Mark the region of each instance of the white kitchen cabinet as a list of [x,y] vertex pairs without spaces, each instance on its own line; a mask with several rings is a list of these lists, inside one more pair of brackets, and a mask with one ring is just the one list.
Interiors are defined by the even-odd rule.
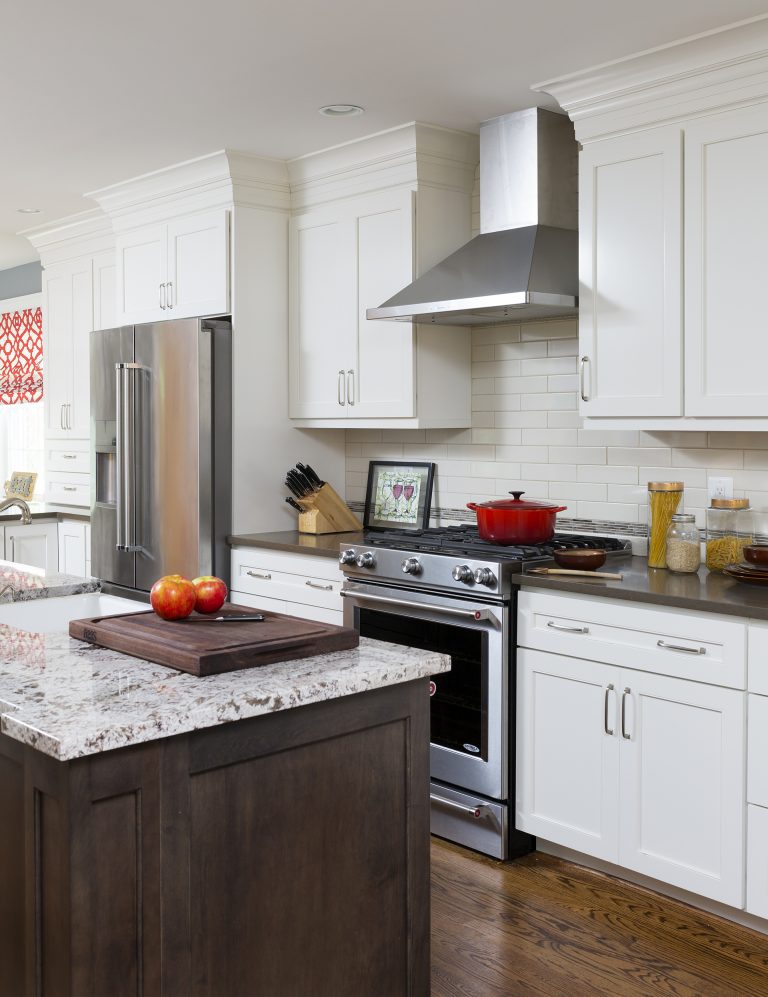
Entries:
[[89,336],[93,326],[93,262],[91,256],[73,261],[55,264],[45,268],[43,278],[44,312],[44,354],[45,388],[44,400],[46,436],[55,439],[87,439],[89,435],[90,409],[89,360]]
[[96,330],[114,328],[117,324],[116,295],[116,259],[114,250],[108,250],[93,256],[93,297],[94,307],[93,328]]
[[679,126],[670,126],[600,141],[586,147],[580,156],[579,205],[580,237],[579,345],[581,369],[581,413],[585,416],[682,416],[681,345],[682,254],[681,233],[682,197],[682,132]]
[[746,909],[748,913],[768,919],[768,808],[750,805],[747,809],[747,882]]
[[635,607],[627,603],[522,593],[518,655],[517,770],[517,827],[550,841],[611,862],[653,878],[736,907],[743,906],[745,796],[744,623]]
[[340,594],[342,575],[336,558],[303,555],[269,549],[236,547],[232,549],[230,601],[257,608],[338,625],[342,625],[343,618],[342,600]]
[[229,218],[227,210],[218,209],[179,217],[160,224],[145,226],[119,234],[116,241],[117,249],[117,324],[138,323],[204,315],[228,313],[229,307]]
[[53,522],[42,522],[33,520],[31,524],[23,525],[4,526],[5,560],[14,563],[40,568],[54,574],[58,569],[58,543],[57,524]]
[[765,196],[765,179],[768,174],[768,105],[762,104],[745,110],[725,112],[696,119],[685,127],[685,302],[686,414],[690,416],[737,417],[765,417],[768,412],[768,388],[764,374],[768,366],[768,339],[765,335],[765,316],[759,292],[768,266],[768,246],[764,235],[768,229],[768,201]]
[[60,522],[58,528],[58,544],[59,572],[84,578],[88,573],[86,565],[86,522],[65,519]]

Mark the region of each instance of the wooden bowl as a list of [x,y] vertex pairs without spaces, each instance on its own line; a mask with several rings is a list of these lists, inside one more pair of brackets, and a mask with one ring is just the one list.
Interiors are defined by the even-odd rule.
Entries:
[[553,556],[555,561],[560,567],[581,570],[595,570],[603,565],[606,560],[606,551],[598,549],[569,549],[567,550],[553,550]]
[[743,552],[745,559],[752,564],[763,567],[768,567],[768,545],[749,545],[744,547]]

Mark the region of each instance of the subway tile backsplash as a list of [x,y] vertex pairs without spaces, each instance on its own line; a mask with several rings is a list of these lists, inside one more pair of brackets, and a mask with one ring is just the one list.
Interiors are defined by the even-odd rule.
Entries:
[[477,328],[473,330],[473,428],[465,430],[347,430],[347,500],[355,504],[364,501],[367,463],[371,459],[435,460],[437,467],[433,505],[449,518],[466,513],[466,502],[498,498],[513,489],[568,505],[567,520],[592,520],[607,532],[612,524],[641,529],[646,520],[646,482],[653,479],[682,480],[686,486],[685,510],[696,513],[698,526],[704,527],[708,475],[733,477],[735,495],[749,495],[755,508],[768,508],[768,433],[723,432],[719,433],[584,429],[578,416],[576,386],[578,348],[576,319]]

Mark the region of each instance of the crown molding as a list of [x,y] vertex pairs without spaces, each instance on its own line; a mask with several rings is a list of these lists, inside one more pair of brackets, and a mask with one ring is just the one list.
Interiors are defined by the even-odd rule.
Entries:
[[114,234],[109,217],[99,209],[91,209],[48,223],[23,230],[18,233],[29,241],[39,254],[44,267],[78,257],[114,249]]
[[574,122],[577,139],[583,142],[634,129],[672,122],[733,107],[768,100],[768,14],[756,17],[648,50],[627,57],[534,85],[531,89],[552,95]]

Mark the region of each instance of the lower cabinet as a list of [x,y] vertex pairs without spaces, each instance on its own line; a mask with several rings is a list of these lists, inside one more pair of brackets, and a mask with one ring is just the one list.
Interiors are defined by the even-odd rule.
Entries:
[[34,521],[27,525],[4,526],[5,560],[14,563],[42,569],[50,574],[58,570],[58,538],[56,522],[42,522]]
[[90,554],[89,550],[90,524],[81,521],[63,520],[59,523],[58,536],[59,566],[59,572],[86,578],[90,573]]
[[768,808],[754,805],[747,806],[748,821],[747,834],[747,885],[746,908],[747,912],[763,918],[768,918]]
[[741,691],[529,649],[518,650],[517,779],[517,828],[692,892],[737,907],[744,906],[744,796],[745,738],[744,695]]
[[342,576],[336,558],[296,554],[289,552],[256,548],[232,548],[230,601],[256,608],[342,626],[343,621],[342,600],[340,594]]

